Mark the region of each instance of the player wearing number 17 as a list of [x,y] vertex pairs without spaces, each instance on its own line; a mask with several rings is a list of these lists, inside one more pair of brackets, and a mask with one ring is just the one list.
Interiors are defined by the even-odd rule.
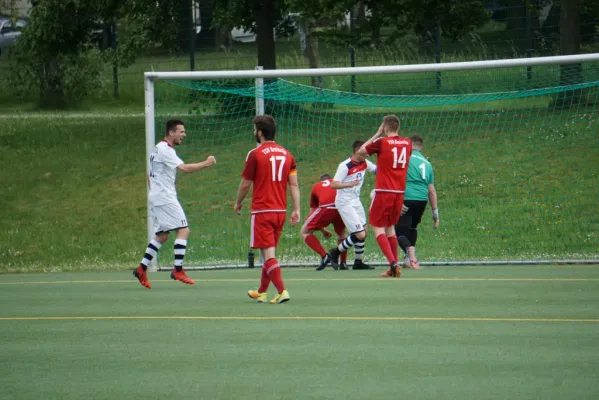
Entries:
[[289,151],[275,142],[276,126],[274,118],[268,115],[264,115],[253,118],[254,136],[259,145],[248,153],[242,175],[234,208],[235,212],[240,215],[243,201],[253,184],[251,208],[251,228],[250,247],[260,249],[264,262],[262,267],[260,285],[258,290],[249,290],[247,295],[259,302],[266,302],[267,290],[271,281],[279,293],[269,302],[273,304],[287,302],[290,298],[282,278],[280,265],[275,257],[275,251],[285,223],[287,206],[287,189],[289,185],[292,201],[292,210],[290,222],[293,226],[300,221],[300,196],[295,159]]
[[[370,207],[369,222],[373,229],[378,244],[389,263],[390,267],[385,276],[392,276],[399,277],[401,273],[398,261],[398,240],[396,236],[394,224],[399,220],[403,204],[409,160],[412,152],[412,143],[410,139],[399,136],[400,121],[395,115],[389,115],[384,117],[383,121],[375,135],[362,146],[357,154],[365,157],[377,153],[377,170],[374,196]],[[409,252],[411,260],[416,263],[413,246]]]

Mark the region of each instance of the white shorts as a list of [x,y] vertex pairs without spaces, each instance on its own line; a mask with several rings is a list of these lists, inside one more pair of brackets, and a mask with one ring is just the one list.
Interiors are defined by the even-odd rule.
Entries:
[[340,206],[336,204],[336,207],[346,227],[350,234],[364,230],[366,225],[366,218],[365,214],[364,209],[361,202],[354,204]]
[[178,203],[171,203],[158,206],[151,206],[151,212],[154,222],[154,226],[156,234],[163,232],[169,232],[180,228],[184,228],[188,226],[185,214],[180,204]]

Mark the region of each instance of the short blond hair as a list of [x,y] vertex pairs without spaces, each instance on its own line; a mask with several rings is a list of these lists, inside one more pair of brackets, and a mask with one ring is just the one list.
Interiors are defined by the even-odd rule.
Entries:
[[383,118],[383,124],[390,130],[394,132],[399,132],[400,125],[400,121],[398,117],[394,115],[388,115]]

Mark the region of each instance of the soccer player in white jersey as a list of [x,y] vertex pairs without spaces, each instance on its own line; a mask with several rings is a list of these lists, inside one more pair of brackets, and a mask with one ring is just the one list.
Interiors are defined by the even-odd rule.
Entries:
[[186,284],[195,284],[193,280],[187,276],[183,268],[183,260],[185,255],[187,242],[190,233],[185,214],[178,200],[175,183],[178,170],[185,173],[195,172],[216,163],[215,157],[211,155],[205,161],[191,164],[186,164],[176,155],[175,146],[181,145],[186,135],[184,123],[179,120],[169,120],[166,124],[165,137],[154,149],[151,155],[148,181],[149,187],[148,201],[154,221],[156,235],[154,239],[150,241],[140,264],[132,273],[144,287],[150,289],[151,285],[147,277],[147,267],[160,248],[168,240],[170,231],[176,231],[176,239],[174,243],[174,267],[170,277]]
[[346,251],[353,246],[355,246],[355,258],[353,269],[374,269],[363,262],[364,252],[364,243],[366,236],[366,218],[363,206],[360,197],[360,192],[366,172],[370,172],[376,174],[376,166],[371,162],[362,157],[358,156],[356,153],[365,142],[357,140],[352,145],[353,151],[352,156],[339,164],[335,175],[330,187],[337,190],[335,201],[335,205],[348,231],[349,235],[336,247],[329,251],[329,255],[332,267],[337,270],[339,263],[339,257],[341,253]]

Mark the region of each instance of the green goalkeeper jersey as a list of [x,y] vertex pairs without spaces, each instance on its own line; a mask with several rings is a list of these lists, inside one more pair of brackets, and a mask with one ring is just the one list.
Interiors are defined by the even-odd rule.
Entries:
[[428,184],[434,184],[434,174],[432,164],[418,151],[413,149],[409,163],[406,187],[404,199],[407,200],[428,200]]

